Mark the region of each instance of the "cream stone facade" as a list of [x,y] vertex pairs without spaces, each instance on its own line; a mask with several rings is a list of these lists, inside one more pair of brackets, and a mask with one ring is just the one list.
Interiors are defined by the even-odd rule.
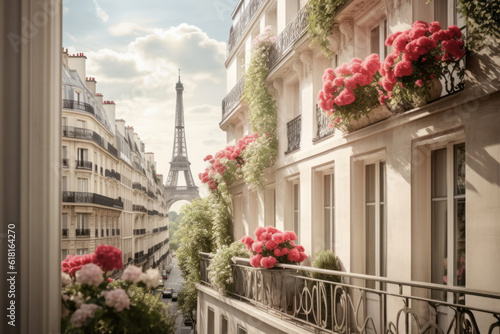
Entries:
[[168,217],[162,175],[156,174],[156,165],[153,153],[145,151],[145,146],[132,126],[127,126],[124,120],[114,118],[116,105],[113,101],[104,101],[102,94],[96,92],[96,80],[86,75],[86,58],[84,54],[68,55],[66,50],[63,54],[62,85],[62,203],[62,260],[68,255],[92,253],[99,244],[111,245],[122,250],[124,264],[135,264],[144,268],[155,267],[163,270],[169,260],[169,246]]
[[[465,86],[449,94],[444,87],[440,98],[424,106],[391,116],[387,119],[350,133],[328,129],[326,120],[317,108],[316,95],[322,87],[322,76],[326,68],[333,68],[355,57],[362,58],[377,52],[382,60],[391,50],[383,44],[388,34],[411,27],[414,21],[439,21],[443,27],[455,24],[466,30],[464,21],[456,12],[454,1],[384,0],[350,0],[339,9],[330,38],[333,59],[328,59],[310,43],[306,28],[305,0],[241,0],[235,8],[226,57],[228,94],[222,102],[221,129],[227,132],[227,144],[233,144],[244,135],[251,132],[247,107],[241,100],[244,73],[249,63],[252,40],[270,24],[278,38],[271,49],[270,70],[267,83],[278,104],[278,156],[275,165],[267,170],[265,189],[253,191],[242,181],[232,186],[235,240],[254,231],[256,227],[272,225],[281,230],[294,230],[308,254],[324,249],[332,250],[339,258],[346,273],[371,275],[399,281],[433,283],[452,289],[480,290],[499,295],[497,255],[500,251],[500,149],[500,125],[498,121],[500,96],[500,59],[493,46],[466,58]],[[296,325],[288,323],[288,328],[276,319],[275,331],[268,330],[269,322],[248,322],[244,320],[264,316],[246,311],[230,298],[221,296],[204,286],[199,286],[198,333],[267,333],[296,332]],[[456,296],[424,292],[410,285],[405,291],[412,295],[454,302]],[[470,306],[498,309],[498,302],[474,297],[459,300]],[[415,302],[421,319],[451,319],[450,313],[437,315]],[[391,320],[402,305],[388,300],[385,305],[386,319]],[[466,280],[461,282],[456,273],[466,263]],[[373,311],[368,297],[363,308],[365,315]],[[389,292],[398,293],[397,287],[388,287]],[[449,88],[449,78],[441,83]],[[480,327],[487,331],[488,321]],[[245,317],[235,316],[241,312],[246,313]]]

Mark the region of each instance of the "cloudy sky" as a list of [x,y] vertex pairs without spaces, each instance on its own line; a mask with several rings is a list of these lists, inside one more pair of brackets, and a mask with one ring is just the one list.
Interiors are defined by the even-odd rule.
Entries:
[[146,145],[146,150],[155,153],[158,173],[167,176],[172,152],[175,111],[175,86],[178,68],[182,69],[181,79],[184,85],[184,104],[186,133],[189,159],[193,176],[203,195],[206,191],[197,176],[206,166],[202,159],[225,146],[225,135],[218,127],[221,117],[221,101],[226,91],[225,69],[223,64],[225,59],[225,45],[231,24],[230,15],[238,0],[121,0],[64,0],[63,33],[63,45],[72,53],[83,52],[87,57],[87,75],[97,80],[97,91],[103,94],[105,100],[113,100],[117,103],[116,117],[124,119],[128,125],[132,125]]

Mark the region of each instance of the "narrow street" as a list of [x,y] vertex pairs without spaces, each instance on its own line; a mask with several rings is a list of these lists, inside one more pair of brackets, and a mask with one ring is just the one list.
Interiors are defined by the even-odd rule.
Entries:
[[[164,283],[165,288],[173,288],[175,293],[179,293],[183,286],[183,280],[179,266],[177,264],[177,259],[173,257],[172,262],[172,269]],[[165,305],[170,306],[169,310],[171,314],[176,314],[176,328],[177,326],[176,334],[188,334],[192,333],[192,329],[188,326],[184,326],[183,322],[183,318],[181,314],[177,309],[177,301],[172,301],[171,298],[163,298],[161,295],[161,299]]]

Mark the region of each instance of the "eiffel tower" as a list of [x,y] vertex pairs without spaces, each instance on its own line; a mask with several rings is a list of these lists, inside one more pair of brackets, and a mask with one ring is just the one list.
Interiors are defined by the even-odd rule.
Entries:
[[[180,79],[180,69],[179,72],[179,80],[176,85],[177,94],[176,99],[175,134],[172,158],[170,164],[170,168],[165,189],[165,193],[167,209],[169,209],[171,205],[177,201],[182,200],[190,201],[199,197],[199,191],[194,182],[190,168],[190,163],[188,159],[184,125],[183,94],[184,87]],[[178,178],[179,172],[183,172],[184,174],[186,186],[178,186]]]

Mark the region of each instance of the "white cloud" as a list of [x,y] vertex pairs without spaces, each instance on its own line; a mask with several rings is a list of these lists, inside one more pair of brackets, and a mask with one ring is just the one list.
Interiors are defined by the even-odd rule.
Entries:
[[99,18],[105,23],[108,22],[109,19],[109,15],[101,8],[97,2],[97,0],[93,0],[94,4],[96,8],[96,13]]
[[130,35],[134,35],[132,34],[138,35],[142,33],[149,33],[153,30],[149,28],[134,22],[122,22],[118,24],[108,28],[108,31],[110,35],[118,37],[123,36]]

